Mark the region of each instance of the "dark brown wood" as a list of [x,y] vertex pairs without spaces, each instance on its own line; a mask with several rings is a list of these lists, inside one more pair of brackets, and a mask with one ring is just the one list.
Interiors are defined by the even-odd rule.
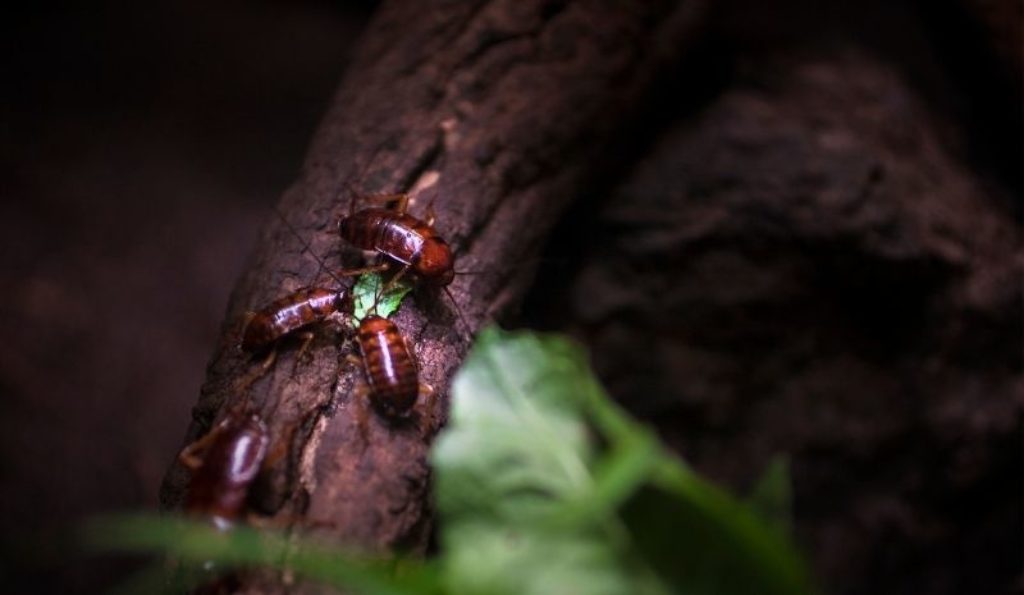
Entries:
[[554,250],[578,249],[583,256],[563,274],[537,282],[544,292],[571,296],[564,308],[548,313],[552,326],[572,331],[587,344],[606,387],[632,412],[656,426],[664,439],[703,472],[743,493],[775,454],[788,453],[793,468],[797,534],[828,592],[853,595],[902,588],[929,593],[1010,592],[1020,579],[1020,421],[1024,406],[1020,365],[1023,233],[1013,210],[1013,192],[965,165],[961,153],[942,133],[951,122],[895,68],[852,45],[747,55],[748,67],[694,118],[688,113],[667,123],[651,154],[591,217],[585,232],[559,228]]
[[[527,258],[536,254],[557,217],[591,177],[595,163],[626,116],[637,107],[654,72],[673,59],[702,15],[702,2],[525,1],[519,0],[431,3],[407,0],[386,3],[375,17],[313,143],[301,175],[280,201],[280,210],[318,254],[334,259],[340,250],[337,221],[348,212],[350,187],[372,194],[410,191],[414,198],[409,212],[422,219],[428,201],[437,212],[436,230],[453,246],[459,268],[486,272],[457,277],[450,292],[474,329],[517,304],[531,276]],[[288,443],[289,453],[255,494],[260,507],[283,523],[312,526],[336,539],[372,549],[424,549],[430,526],[428,443],[418,431],[395,426],[373,414],[365,444],[359,434],[353,396],[363,371],[346,360],[353,347],[340,336],[324,332],[310,348],[311,362],[293,362],[294,350],[284,349],[272,372],[253,386],[253,402],[263,410],[275,444]],[[269,215],[261,242],[232,296],[223,332],[225,340],[212,359],[186,440],[204,433],[218,411],[241,398],[237,385],[256,364],[233,346],[242,314],[311,282],[319,266],[282,222]],[[394,318],[417,351],[422,380],[436,388],[435,397],[446,405],[449,379],[468,348],[464,331],[457,332],[453,307],[429,292],[420,292]],[[177,465],[167,472],[161,500],[168,509],[178,507],[188,475]]]

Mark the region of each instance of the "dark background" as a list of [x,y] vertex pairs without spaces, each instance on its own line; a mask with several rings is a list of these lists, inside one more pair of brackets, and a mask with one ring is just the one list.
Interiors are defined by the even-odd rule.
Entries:
[[[587,203],[569,213],[549,244],[536,289],[511,323],[570,331],[595,348],[595,363],[615,394],[638,415],[653,420],[669,442],[711,475],[743,490],[775,451],[793,452],[799,535],[821,573],[838,592],[988,592],[1020,586],[1020,304],[1018,263],[1021,199],[1020,21],[1012,3],[908,2],[817,3],[722,3],[704,40],[658,89],[646,123],[624,148],[625,180],[596,180]],[[0,307],[0,526],[3,580],[31,580],[34,592],[92,592],[116,580],[115,568],[80,560],[68,547],[66,529],[93,512],[156,507],[159,481],[180,444],[232,285],[277,197],[295,177],[310,137],[342,74],[353,42],[372,11],[372,3],[284,2],[194,2],[27,10],[10,18],[3,41],[2,216],[4,302]],[[951,238],[991,235],[991,242],[966,243],[967,265],[951,267],[922,239],[922,256],[897,255],[887,244],[858,241],[865,229],[801,222],[797,206],[770,194],[746,201],[742,188],[793,188],[846,189],[846,175],[862,166],[886,200],[911,210],[927,193],[963,183],[981,202],[937,200],[950,214]],[[799,143],[808,119],[864,136],[855,159],[828,161]],[[742,189],[727,206],[727,225],[700,208],[680,209],[670,197],[713,195],[729,185]],[[908,121],[920,129],[907,149],[878,132]],[[957,301],[966,279],[991,276],[976,304]],[[797,106],[777,119],[744,118],[772,102]],[[650,228],[651,216],[678,222],[681,236]],[[718,231],[694,240],[684,230],[696,220]],[[883,173],[875,175],[867,156],[877,149]],[[794,158],[809,164],[791,177]],[[862,106],[878,118],[852,116]],[[930,364],[950,373],[924,373]]]
[[94,568],[68,551],[64,530],[90,513],[156,507],[159,482],[181,443],[233,284],[275,200],[296,176],[307,144],[343,72],[350,49],[373,8],[365,3],[291,2],[160,2],[156,3],[103,3],[25,11],[8,21],[3,41],[4,71],[2,158],[2,283],[8,297],[0,308],[0,453],[0,529],[4,574],[32,575],[31,592],[91,592],[113,582],[109,567]]

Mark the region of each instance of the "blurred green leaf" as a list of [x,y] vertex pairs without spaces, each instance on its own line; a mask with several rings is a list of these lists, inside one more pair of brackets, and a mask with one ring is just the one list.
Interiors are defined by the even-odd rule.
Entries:
[[360,276],[352,291],[354,308],[353,319],[353,325],[357,326],[368,314],[374,314],[386,318],[390,316],[398,309],[403,299],[411,291],[412,286],[407,279],[402,279],[388,287],[387,284],[379,273],[368,273]]
[[[374,595],[434,595],[440,592],[434,571],[421,563],[405,560],[400,573],[395,574],[395,560],[374,558],[288,535],[240,527],[224,532],[205,524],[172,517],[149,515],[119,515],[95,519],[84,527],[82,535],[84,545],[94,551],[125,551],[161,554],[192,565],[200,565],[213,560],[225,569],[252,566],[291,570],[306,578],[359,593]],[[148,582],[153,577],[142,577]]]
[[[554,504],[586,493],[592,487],[588,467],[592,452],[583,421],[570,405],[576,388],[563,382],[574,375],[572,370],[561,370],[569,363],[553,351],[546,370],[540,370],[533,359],[535,355],[521,343],[501,343],[495,331],[485,331],[453,383],[453,404],[448,428],[435,445],[432,459],[438,475],[438,503],[447,525],[464,517],[476,520],[483,516],[493,516],[505,521],[550,514]],[[549,372],[542,377],[536,372]]]
[[[586,371],[574,345],[557,338],[530,334],[510,335],[496,329],[482,331],[473,350],[454,381],[451,420],[435,446],[432,457],[437,477],[437,502],[442,521],[443,566],[448,593],[589,593],[600,594],[669,592],[632,553],[623,527],[599,505],[595,467],[596,448],[582,414],[585,403],[580,390]],[[612,477],[628,476],[632,463],[628,462]],[[601,514],[587,514],[597,508]]]
[[584,352],[570,341],[557,337],[490,329],[483,332],[453,383],[451,419],[434,450],[446,585],[451,593],[811,593],[806,570],[786,537],[747,506],[693,474],[685,465],[664,451],[651,432],[628,417],[604,393],[589,368]]
[[735,594],[755,592],[765,594],[814,593],[804,564],[785,535],[764,521],[749,507],[680,466],[666,465],[653,480],[634,495],[623,507],[622,513],[639,548],[658,571],[682,592],[697,594]]
[[769,463],[762,475],[754,486],[747,500],[751,507],[767,522],[774,525],[780,530],[788,534],[792,528],[792,485],[787,458],[783,456],[775,456]]

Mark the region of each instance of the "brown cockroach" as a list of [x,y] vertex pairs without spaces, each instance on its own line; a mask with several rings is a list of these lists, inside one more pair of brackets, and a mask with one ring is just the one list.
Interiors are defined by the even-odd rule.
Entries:
[[397,201],[396,208],[369,208],[353,212],[339,221],[339,233],[345,241],[363,250],[375,251],[400,264],[402,268],[399,275],[409,270],[425,284],[434,287],[445,287],[451,284],[456,274],[453,254],[446,241],[433,228],[434,218],[432,213],[425,222],[406,213],[409,197],[406,193],[373,197],[377,201],[389,202]]
[[403,417],[414,407],[420,391],[420,384],[418,378],[418,367],[414,356],[394,321],[373,314],[362,319],[357,331],[357,339],[361,354],[361,361],[368,385],[370,402],[379,412],[392,419]]
[[346,289],[332,289],[320,287],[304,287],[284,297],[274,301],[258,311],[251,314],[243,329],[240,348],[247,353],[254,353],[265,350],[283,337],[301,329],[334,316],[352,312]]
[[338,226],[340,236],[348,243],[362,250],[377,252],[400,265],[399,272],[388,281],[391,285],[408,272],[428,287],[441,289],[451,301],[465,329],[470,329],[457,302],[448,287],[457,275],[477,274],[472,271],[455,271],[454,256],[448,244],[436,231],[433,226],[435,218],[432,207],[428,206],[428,218],[424,221],[407,214],[409,194],[401,193],[370,197],[375,202],[396,203],[395,208],[383,208],[375,207],[354,211],[354,193],[349,215],[340,220]]
[[[366,438],[366,408],[363,399],[367,399],[371,407],[390,421],[405,421],[416,406],[420,394],[432,395],[433,390],[430,386],[420,383],[418,364],[413,350],[393,321],[376,314],[376,303],[383,293],[378,293],[370,314],[362,318],[355,332],[360,357],[350,356],[351,361],[362,368],[366,384],[356,389],[356,398],[358,421],[361,434]],[[420,416],[421,430],[425,436],[433,422],[433,400],[427,412],[429,417]]]
[[185,509],[187,514],[209,520],[217,529],[226,530],[233,526],[243,513],[250,487],[257,476],[267,455],[270,437],[266,426],[258,414],[240,408],[230,410],[206,435],[186,447],[179,456],[182,465],[194,471],[186,494]]

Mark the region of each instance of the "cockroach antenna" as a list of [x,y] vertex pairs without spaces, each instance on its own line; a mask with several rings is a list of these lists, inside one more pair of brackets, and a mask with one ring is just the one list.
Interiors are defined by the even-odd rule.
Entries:
[[315,253],[308,241],[304,239],[297,229],[293,226],[279,209],[275,206],[274,211],[290,232],[303,246],[303,250],[309,253],[317,262],[319,266],[317,277],[321,271],[325,271],[341,286],[342,283],[340,278],[326,266],[325,261]]
[[466,331],[467,335],[472,336],[472,330],[464,316],[460,307],[447,286],[441,288],[448,297],[455,309],[463,326]]
[[340,277],[358,276],[366,273],[380,272],[388,269],[390,266],[385,263],[369,266],[351,269],[345,269],[337,272],[331,271],[323,260],[312,249],[309,243],[301,236],[296,228],[275,208],[275,211],[289,230],[299,241],[303,246],[303,250],[309,253],[317,262],[319,266],[318,271],[318,277],[320,271],[324,271],[341,286],[341,281]]

